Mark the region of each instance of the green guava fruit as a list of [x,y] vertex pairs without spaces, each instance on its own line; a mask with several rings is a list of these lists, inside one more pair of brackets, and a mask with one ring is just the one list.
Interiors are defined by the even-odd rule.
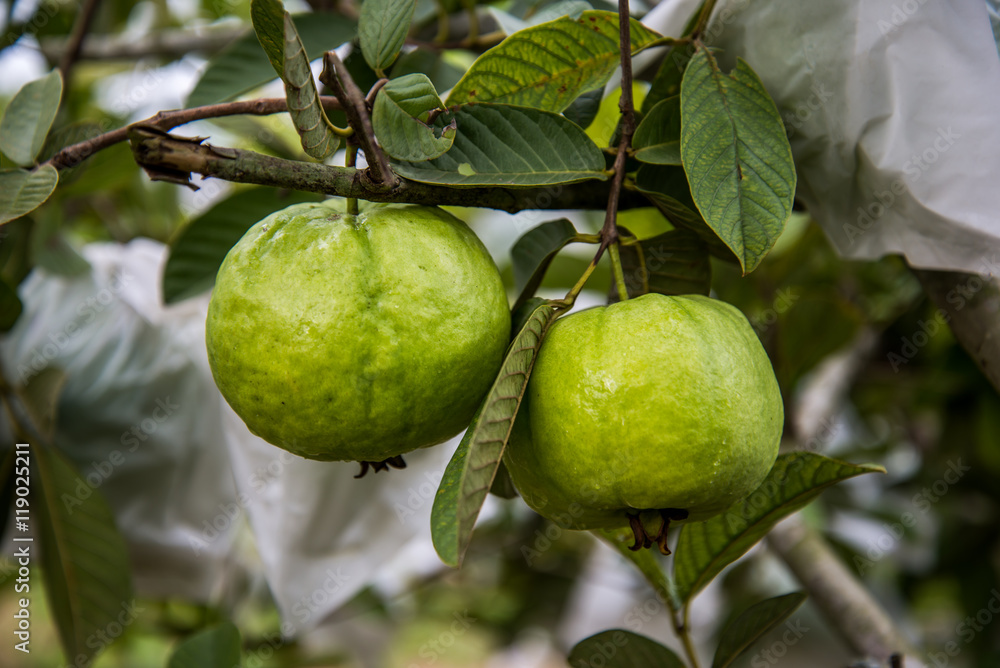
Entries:
[[231,249],[220,268],[208,311],[205,339],[213,377],[226,400],[252,431],[265,440],[303,457],[321,460],[380,462],[451,438],[467,426],[498,372],[509,339],[510,317],[504,286],[491,256],[476,235],[460,220],[438,208],[409,206],[378,208],[356,215],[341,213],[330,202],[292,205],[261,220]]
[[776,460],[783,422],[782,400],[770,361],[744,315],[729,304],[701,296],[667,296],[651,294],[609,306],[589,309],[562,318],[552,326],[540,350],[504,456],[513,483],[528,505],[540,514],[570,529],[615,528],[650,519],[699,521],[710,518],[753,491],[761,483]]

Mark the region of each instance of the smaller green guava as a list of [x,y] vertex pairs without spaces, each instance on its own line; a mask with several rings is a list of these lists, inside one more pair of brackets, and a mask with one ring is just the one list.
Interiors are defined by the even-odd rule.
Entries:
[[398,455],[447,440],[467,426],[499,369],[509,337],[510,319],[506,294],[499,272],[484,245],[464,223],[441,209],[412,206],[375,208],[357,215],[344,214],[331,203],[296,204],[261,220],[230,250],[219,271],[208,311],[206,341],[211,371],[222,394],[251,431],[271,443],[303,457],[321,460],[351,460],[369,463],[403,465]]
[[662,525],[657,540],[664,551],[668,520],[700,521],[710,518],[753,491],[762,482],[776,459],[783,425],[782,400],[770,361],[744,315],[729,304],[701,296],[667,296],[651,294],[609,306],[589,309],[561,318],[552,326],[540,350],[503,458],[516,488],[530,507],[562,526],[575,529],[615,528],[631,524],[639,544],[652,516]]

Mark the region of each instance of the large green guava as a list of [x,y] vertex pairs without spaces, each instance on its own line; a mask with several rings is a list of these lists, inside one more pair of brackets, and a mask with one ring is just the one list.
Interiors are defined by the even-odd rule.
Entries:
[[783,422],[782,398],[769,360],[746,318],[730,304],[700,296],[667,296],[652,294],[605,307],[588,309],[557,320],[543,341],[505,453],[505,462],[516,488],[530,507],[563,526],[576,529],[614,528],[629,524],[630,519],[656,511],[666,519],[706,520],[756,489],[776,459]]
[[473,232],[460,220],[440,209],[414,206],[377,208],[357,215],[344,214],[327,202],[292,205],[261,220],[231,249],[220,268],[208,312],[206,338],[210,366],[216,382],[226,400],[256,435],[299,456],[322,460],[383,461],[415,449],[441,443],[466,427],[497,373],[509,338],[510,318],[505,290],[493,259]]

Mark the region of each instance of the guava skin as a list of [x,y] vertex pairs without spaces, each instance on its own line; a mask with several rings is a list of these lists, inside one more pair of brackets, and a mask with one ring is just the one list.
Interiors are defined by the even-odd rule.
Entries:
[[225,399],[255,435],[296,454],[310,459],[377,462],[449,439],[466,427],[498,371],[509,339],[510,321],[506,292],[495,264],[480,240],[463,222],[440,209],[424,207],[377,208],[353,217],[323,202],[293,205],[258,222],[230,251],[220,269],[208,311],[206,341],[212,374]]
[[627,513],[664,509],[687,510],[687,521],[704,521],[755,490],[776,460],[783,423],[782,400],[770,361],[745,317],[730,304],[700,296],[667,296],[651,294],[609,306],[589,309],[560,319],[551,327],[538,356],[503,459],[516,487],[530,508],[563,526],[577,530],[628,526]]

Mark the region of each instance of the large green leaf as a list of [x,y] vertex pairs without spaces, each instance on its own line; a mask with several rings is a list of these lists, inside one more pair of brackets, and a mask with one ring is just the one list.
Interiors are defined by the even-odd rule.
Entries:
[[203,630],[185,639],[177,645],[169,660],[167,668],[239,668],[241,660],[241,637],[238,629],[232,622],[225,622],[217,626]]
[[34,210],[46,201],[55,189],[59,178],[58,172],[52,165],[44,165],[31,172],[21,169],[0,172],[0,225],[16,219]]
[[730,665],[759,638],[786,619],[806,600],[807,596],[800,592],[793,592],[788,594],[768,599],[752,605],[724,629],[721,635],[712,664],[712,668],[725,668]]
[[434,500],[431,521],[433,543],[438,554],[445,563],[454,567],[460,566],[471,539],[474,525],[497,471],[535,360],[545,334],[557,315],[555,309],[546,303],[536,308],[522,330],[515,337],[493,384],[446,469]]
[[800,509],[816,498],[824,489],[844,480],[866,473],[885,471],[881,466],[870,464],[857,465],[834,460],[809,452],[798,452],[780,455],[763,483],[745,499],[734,504],[724,512],[704,522],[686,524],[682,527],[674,559],[674,574],[680,598],[687,603],[726,566],[740,557],[782,519]]
[[395,159],[418,162],[438,157],[452,147],[456,131],[453,123],[438,131],[426,122],[430,111],[435,109],[444,110],[444,106],[429,78],[423,74],[415,73],[393,79],[380,90],[375,100],[371,117],[375,135],[386,154]]
[[603,153],[580,128],[560,115],[535,109],[495,104],[478,104],[461,107],[453,116],[442,114],[435,122],[435,128],[442,128],[453,119],[458,128],[452,148],[436,159],[424,162],[394,162],[393,166],[400,175],[415,181],[460,186],[484,186],[527,187],[607,178]]
[[[617,12],[591,10],[583,12],[578,18],[563,17],[519,31],[479,57],[448,97],[448,106],[488,101],[532,107],[557,112],[563,111],[581,94],[604,85],[619,64],[619,23]],[[638,53],[661,37],[633,19],[631,23],[632,54]]]
[[518,306],[531,298],[543,279],[546,270],[554,257],[563,247],[577,238],[577,232],[572,223],[565,217],[557,220],[545,222],[522,235],[515,243],[511,250],[512,267],[515,281],[515,288],[519,295],[514,307],[516,311]]
[[335,132],[322,106],[307,54],[290,15],[284,10],[280,0],[252,0],[251,15],[258,38],[272,65],[284,82],[289,113],[300,137],[303,150],[312,157],[322,159],[331,155],[340,147],[340,138]]
[[646,637],[621,629],[613,629],[598,633],[579,642],[572,650],[568,658],[569,665],[575,668],[685,668],[685,665],[672,650]]
[[[186,100],[186,107],[192,107],[213,104],[232,100],[261,86],[274,79],[274,71],[253,30],[239,38],[210,60],[203,74]],[[356,32],[356,24],[342,15],[323,13],[306,13],[291,16],[294,22],[309,59],[314,60],[322,56],[325,51],[334,49],[351,40]]]
[[38,532],[39,564],[45,579],[50,607],[65,654],[75,660],[82,656],[87,663],[106,643],[93,640],[116,626],[123,628],[134,621],[138,612],[133,596],[127,547],[115,524],[114,517],[99,489],[92,489],[63,457],[50,447],[44,446],[32,449],[36,471],[31,489],[32,507]]
[[692,59],[685,72],[681,88],[681,155],[694,202],[706,222],[736,255],[745,273],[752,272],[775,243],[791,213],[796,183],[796,171],[784,126],[774,103],[758,77],[744,61],[740,59],[730,76],[723,74],[713,56],[702,48]]
[[620,257],[627,290],[630,298],[649,293],[669,295],[696,294],[708,295],[711,287],[711,265],[707,248],[694,232],[683,229],[675,229],[632,245],[620,245]]
[[226,255],[252,225],[277,210],[296,203],[322,200],[320,195],[292,191],[286,192],[270,187],[253,187],[229,196],[192,221],[173,239],[163,275],[163,298],[165,303],[170,304],[204,292],[214,285],[216,275]]
[[380,74],[394,62],[406,38],[416,5],[416,0],[365,0],[361,8],[358,31],[362,53],[369,66]]
[[0,122],[0,150],[12,161],[18,165],[26,167],[33,165],[45,142],[46,137],[58,111],[62,92],[62,77],[57,69],[45,76],[26,84],[18,91],[7,106]]
[[636,149],[635,158],[642,162],[665,165],[681,165],[680,138],[681,124],[679,95],[662,101],[645,114],[633,137],[632,146]]

